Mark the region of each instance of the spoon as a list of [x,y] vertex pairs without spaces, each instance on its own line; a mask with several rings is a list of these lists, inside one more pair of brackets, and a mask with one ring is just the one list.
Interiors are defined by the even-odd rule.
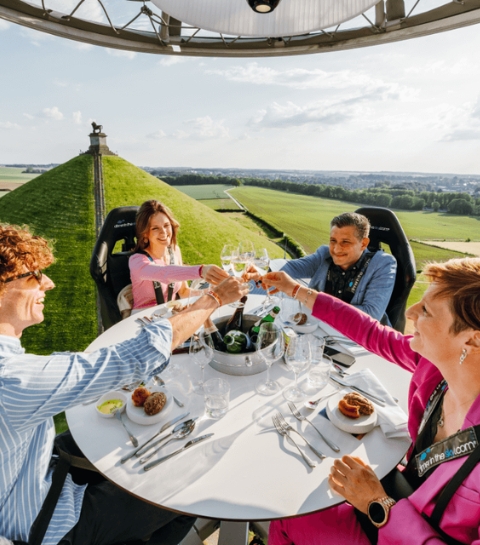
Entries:
[[161,443],[166,439],[167,439],[184,427],[188,427],[198,419],[195,416],[194,418],[181,422],[175,426],[171,432],[164,435],[151,444],[145,444],[135,451],[135,456],[139,457],[149,450],[155,447]]
[[[166,386],[165,382],[157,375],[154,375],[153,378],[154,385],[162,386]],[[184,407],[184,403],[183,403],[174,396],[172,396],[174,401],[178,406],[183,408]]]
[[332,392],[328,394],[324,395],[319,398],[315,400],[305,402],[304,405],[307,409],[314,410],[318,405],[320,403],[324,400],[338,392],[338,388]]
[[113,412],[114,417],[121,423],[129,436],[130,440],[135,448],[138,446],[138,441],[137,439],[128,428],[124,422],[121,416],[122,409],[118,409]]
[[192,433],[195,427],[195,423],[193,421],[189,426],[185,425],[179,430],[169,439],[157,448],[152,451],[151,453],[140,459],[140,464],[143,464],[159,451],[159,450],[172,441],[182,439]]

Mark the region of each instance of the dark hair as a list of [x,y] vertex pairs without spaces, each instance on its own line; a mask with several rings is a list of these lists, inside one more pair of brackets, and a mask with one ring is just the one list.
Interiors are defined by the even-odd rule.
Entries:
[[54,259],[52,250],[48,241],[42,237],[34,235],[28,231],[28,226],[20,227],[12,225],[0,225],[0,297],[5,288],[4,283],[6,279],[23,273],[25,268],[29,271],[46,268],[53,263]]
[[368,238],[370,229],[370,223],[368,219],[364,216],[360,214],[356,213],[344,213],[337,216],[332,219],[330,225],[331,227],[335,226],[341,228],[348,226],[352,226],[356,227],[357,235],[360,240],[364,238]]
[[423,272],[431,282],[435,282],[439,286],[435,296],[449,298],[454,320],[452,327],[453,334],[457,334],[467,329],[480,330],[480,258],[463,258],[459,259],[452,259],[443,263],[431,263],[426,265]]
[[180,225],[174,218],[172,213],[168,207],[159,201],[155,200],[150,200],[143,203],[140,207],[136,215],[136,227],[137,243],[134,251],[143,250],[148,248],[149,244],[147,235],[150,227],[151,218],[156,214],[160,212],[166,215],[170,222],[172,227],[172,234],[171,245],[175,248],[177,241],[177,233]]

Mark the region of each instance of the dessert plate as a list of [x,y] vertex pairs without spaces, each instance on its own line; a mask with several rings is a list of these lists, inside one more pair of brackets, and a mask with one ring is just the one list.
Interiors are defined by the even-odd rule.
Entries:
[[151,393],[156,392],[163,392],[167,396],[167,400],[165,406],[159,413],[150,416],[146,414],[143,407],[138,407],[134,405],[130,394],[128,397],[126,407],[126,413],[129,419],[136,424],[147,425],[155,424],[161,422],[164,418],[171,410],[173,401],[166,388],[157,386],[153,386],[148,388]]
[[341,413],[338,407],[339,402],[349,390],[343,390],[330,398],[327,403],[326,410],[327,415],[333,425],[346,432],[356,434],[364,434],[369,432],[376,426],[377,420],[377,414],[375,410],[371,415],[361,416],[359,418],[355,419],[350,418]]

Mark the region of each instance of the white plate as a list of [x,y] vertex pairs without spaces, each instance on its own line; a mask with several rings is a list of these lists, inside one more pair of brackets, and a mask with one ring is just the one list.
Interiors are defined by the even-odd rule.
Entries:
[[135,423],[142,425],[148,425],[155,424],[163,420],[165,416],[170,412],[172,405],[172,401],[173,401],[166,388],[155,386],[148,388],[151,393],[156,392],[165,392],[167,399],[165,406],[159,413],[150,416],[146,414],[143,407],[137,407],[134,405],[130,393],[128,396],[126,410],[128,418]]
[[113,413],[106,414],[99,411],[98,407],[103,403],[109,400],[118,399],[123,401],[123,407],[119,410],[123,411],[127,403],[127,396],[123,392],[115,391],[109,391],[100,397],[100,399],[95,403],[95,407],[97,412],[101,417],[106,418],[113,418]]
[[346,416],[341,413],[338,407],[339,402],[349,390],[343,390],[329,399],[327,403],[326,410],[328,417],[333,424],[340,429],[346,432],[356,434],[362,434],[367,433],[373,429],[376,425],[377,419],[377,414],[375,410],[371,415],[361,416],[357,419],[353,419]]
[[307,334],[307,333],[311,333],[317,329],[318,325],[318,320],[309,316],[307,322],[304,324],[291,326],[294,331]]

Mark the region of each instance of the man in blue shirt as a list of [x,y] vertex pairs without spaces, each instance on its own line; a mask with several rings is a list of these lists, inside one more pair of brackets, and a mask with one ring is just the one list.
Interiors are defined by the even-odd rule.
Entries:
[[[55,284],[41,271],[53,262],[53,255],[46,240],[14,226],[0,226],[0,535],[10,540],[26,542],[52,482],[51,456],[55,432],[52,416],[68,408],[98,397],[103,393],[159,372],[168,365],[171,351],[194,333],[219,305],[236,301],[246,293],[245,285],[235,278],[229,278],[201,297],[186,311],[171,318],[150,323],[133,339],[90,353],[56,353],[46,356],[26,354],[19,341],[25,328],[42,322],[45,297]],[[105,545],[140,539],[151,534],[150,545],[176,545],[188,532],[194,521],[191,517],[182,516],[145,503],[122,491],[107,481],[85,486],[76,484],[68,474],[42,544]]]
[[345,213],[332,218],[329,245],[320,246],[315,253],[305,257],[289,261],[280,269],[296,279],[310,279],[309,287],[328,293],[359,308],[374,318],[388,322],[385,312],[394,287],[397,265],[394,257],[380,250],[373,253],[368,251],[370,223],[365,216],[355,213]]

